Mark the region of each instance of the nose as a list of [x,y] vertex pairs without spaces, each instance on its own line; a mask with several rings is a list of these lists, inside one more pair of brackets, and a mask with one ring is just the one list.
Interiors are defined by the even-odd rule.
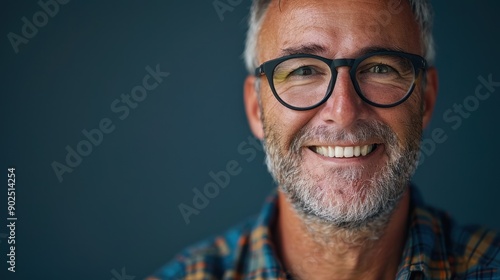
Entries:
[[321,107],[320,116],[323,121],[330,124],[334,123],[341,127],[347,127],[354,123],[358,119],[362,118],[364,104],[360,97],[357,94],[355,90],[349,74],[349,67],[340,67],[336,69],[338,72],[334,86],[333,91],[329,99]]

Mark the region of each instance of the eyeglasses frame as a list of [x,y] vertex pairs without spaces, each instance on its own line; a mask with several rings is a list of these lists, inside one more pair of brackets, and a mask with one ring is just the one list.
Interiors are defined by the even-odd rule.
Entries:
[[[337,78],[338,73],[337,68],[339,67],[346,66],[350,67],[349,73],[356,92],[363,101],[373,106],[381,108],[387,108],[394,107],[402,103],[408,99],[414,90],[416,83],[420,74],[425,73],[428,66],[426,60],[419,55],[397,51],[378,51],[368,53],[353,59],[339,58],[341,59],[329,59],[321,56],[310,54],[293,54],[270,60],[265,62],[255,69],[255,76],[257,77],[266,76],[274,96],[281,104],[290,109],[300,111],[304,111],[313,109],[319,107],[329,99],[333,91],[333,88]],[[315,58],[329,65],[332,75],[324,98],[316,104],[308,107],[295,107],[285,102],[276,92],[273,79],[274,70],[281,62],[295,58]],[[378,55],[394,55],[406,58],[410,60],[414,69],[414,80],[410,88],[404,97],[395,103],[389,104],[379,104],[371,101],[363,95],[356,78],[356,72],[357,68],[361,62],[370,57]]]

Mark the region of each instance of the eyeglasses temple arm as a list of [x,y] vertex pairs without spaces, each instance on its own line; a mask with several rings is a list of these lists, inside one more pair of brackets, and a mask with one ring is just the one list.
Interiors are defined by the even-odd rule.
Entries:
[[258,67],[255,70],[254,76],[255,75],[257,77],[262,76],[264,74],[264,70],[262,65]]

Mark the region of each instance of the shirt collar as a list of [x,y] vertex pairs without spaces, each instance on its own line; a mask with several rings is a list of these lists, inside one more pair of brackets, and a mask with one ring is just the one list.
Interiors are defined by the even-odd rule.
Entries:
[[[449,262],[447,258],[443,236],[443,227],[438,219],[432,211],[426,208],[421,195],[415,186],[410,186],[411,198],[411,205],[409,215],[409,225],[407,238],[396,279],[450,279],[451,275],[451,271]],[[277,256],[272,242],[271,229],[273,226],[277,212],[277,191],[275,190],[267,199],[251,231],[249,243],[249,254],[250,258],[246,264],[245,274],[248,279],[288,279]]]
[[251,231],[249,245],[249,253],[250,259],[247,263],[245,271],[245,274],[248,279],[286,279],[286,275],[275,252],[275,247],[272,241],[273,240],[271,230],[276,219],[277,211],[277,202],[278,198],[276,189],[272,194],[267,198],[263,208],[256,221]]
[[411,203],[409,215],[409,225],[407,239],[396,279],[411,279],[420,274],[421,279],[451,279],[451,273],[450,264],[447,258],[443,235],[443,227],[440,221],[432,211],[426,208],[421,195],[416,187],[410,186],[411,198]]

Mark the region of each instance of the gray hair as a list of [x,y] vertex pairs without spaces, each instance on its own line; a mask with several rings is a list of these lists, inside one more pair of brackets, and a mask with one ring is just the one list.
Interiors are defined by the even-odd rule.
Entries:
[[[245,65],[250,74],[253,74],[256,67],[258,67],[257,52],[257,41],[259,32],[266,12],[271,0],[253,0],[248,24],[249,28],[247,32],[244,54]],[[429,0],[408,0],[420,29],[421,35],[421,39],[423,46],[424,55],[429,65],[433,65],[435,57],[435,50],[434,41],[432,33],[433,19],[433,11]]]

